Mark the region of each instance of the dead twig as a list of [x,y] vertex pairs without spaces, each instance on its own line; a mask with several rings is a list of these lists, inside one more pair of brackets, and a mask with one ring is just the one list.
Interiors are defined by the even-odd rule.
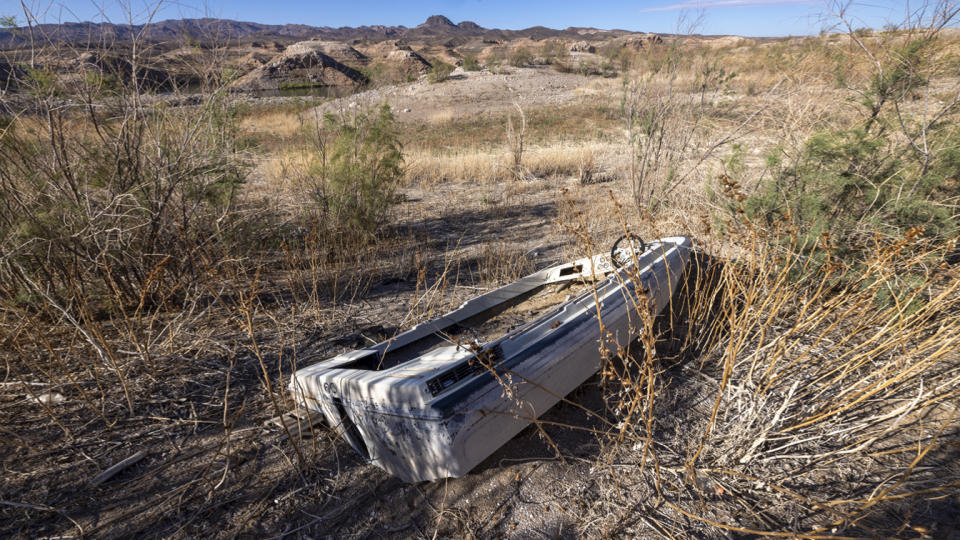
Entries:
[[91,486],[95,487],[100,485],[107,481],[111,478],[125,469],[135,464],[147,456],[148,452],[144,450],[141,450],[136,453],[122,460],[96,476],[90,481]]

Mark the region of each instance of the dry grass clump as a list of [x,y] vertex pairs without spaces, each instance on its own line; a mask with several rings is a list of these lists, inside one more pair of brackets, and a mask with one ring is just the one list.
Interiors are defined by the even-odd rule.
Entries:
[[243,117],[239,123],[239,127],[248,133],[257,134],[261,133],[280,138],[289,138],[301,132],[304,124],[302,114],[292,111],[281,109],[269,109],[265,111],[258,111]]
[[[524,108],[526,121],[525,138],[528,144],[544,145],[573,141],[588,141],[607,138],[612,133],[619,133],[622,123],[618,104],[593,100],[588,102]],[[516,116],[516,111],[509,111],[505,113],[459,116],[448,110],[440,110],[435,115],[433,121],[415,122],[406,125],[402,135],[405,148],[413,150],[446,151],[453,149],[478,147],[484,149],[500,146],[504,143],[506,127],[509,115]]]
[[[487,151],[476,149],[470,149],[459,152],[440,152],[421,150],[414,150],[406,154],[406,178],[408,182],[427,185],[437,182],[498,182],[516,179],[511,170],[513,156],[503,151]],[[621,168],[623,163],[617,163],[618,159],[627,149],[621,144],[594,141],[581,143],[563,143],[525,148],[522,157],[522,164],[530,175],[541,178],[564,177],[589,178],[588,184],[603,175],[603,164],[610,163],[609,167]]]

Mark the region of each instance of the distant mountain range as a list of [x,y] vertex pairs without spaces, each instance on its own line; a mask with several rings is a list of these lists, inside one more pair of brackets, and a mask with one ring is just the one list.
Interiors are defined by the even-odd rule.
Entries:
[[[600,30],[589,28],[570,28],[559,30],[538,26],[520,30],[487,29],[469,21],[454,23],[442,15],[433,15],[422,24],[412,28],[402,26],[318,27],[298,24],[272,25],[213,18],[168,20],[146,25],[131,25],[107,23],[73,22],[58,24],[44,24],[33,27],[34,40],[40,43],[53,41],[83,44],[127,42],[135,36],[150,42],[162,43],[188,40],[201,43],[234,40],[284,38],[318,38],[341,41],[362,40],[377,41],[391,39],[403,40],[440,39],[453,39],[451,46],[455,46],[458,39],[481,37],[493,41],[527,37],[538,40],[554,37],[572,39],[597,37],[602,38],[631,34],[624,30]],[[18,47],[30,44],[30,30],[26,27],[0,30],[0,47]]]

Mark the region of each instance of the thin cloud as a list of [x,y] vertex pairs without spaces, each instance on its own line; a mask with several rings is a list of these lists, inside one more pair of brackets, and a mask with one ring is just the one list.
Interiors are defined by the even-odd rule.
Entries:
[[644,12],[652,12],[671,11],[693,9],[693,10],[714,8],[737,7],[774,6],[785,5],[811,4],[816,3],[814,0],[705,0],[703,1],[689,1],[665,6],[646,8],[639,11]]

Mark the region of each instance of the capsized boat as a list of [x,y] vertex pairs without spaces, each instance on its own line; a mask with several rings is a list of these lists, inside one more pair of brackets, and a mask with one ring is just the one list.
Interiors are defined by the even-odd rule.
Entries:
[[469,300],[455,310],[370,347],[350,351],[299,370],[293,375],[290,389],[299,404],[322,415],[364,458],[406,481],[417,482],[464,475],[601,368],[604,350],[615,352],[633,340],[642,325],[639,308],[658,313],[668,304],[690,256],[691,240],[680,235],[644,244],[629,237],[631,247],[620,247],[621,238],[609,255],[603,254],[547,268]]

